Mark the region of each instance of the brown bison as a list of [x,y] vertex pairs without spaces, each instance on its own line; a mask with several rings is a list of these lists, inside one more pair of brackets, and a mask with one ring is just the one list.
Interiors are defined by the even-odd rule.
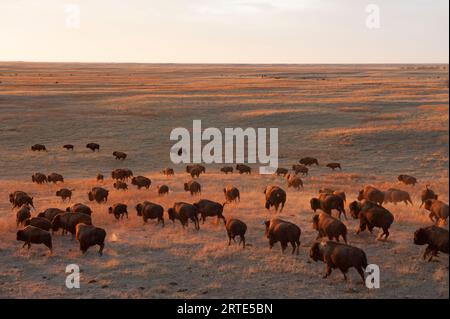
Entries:
[[26,225],[24,226],[29,226],[29,225],[48,231],[50,230],[52,226],[51,221],[48,220],[48,219],[41,217],[34,217],[26,220],[24,224]]
[[379,204],[380,206],[383,204],[385,195],[382,191],[372,186],[369,185],[364,187],[364,189],[360,190],[357,199],[360,201],[365,200],[373,202]]
[[282,211],[285,205],[286,199],[286,192],[281,188],[277,186],[267,186],[263,193],[265,194],[266,201],[265,206],[265,208],[269,210],[271,206],[275,206],[275,211],[277,212],[280,205],[281,205],[280,213]]
[[358,234],[367,228],[372,234],[373,228],[379,227],[384,231],[377,237],[381,240],[384,234],[386,240],[389,236],[389,229],[394,221],[394,217],[393,214],[383,207],[373,202],[367,201],[363,203],[358,202],[354,200],[349,206],[351,214],[354,219],[359,219],[360,223],[357,233]]
[[96,181],[99,182],[101,181],[102,183],[104,180],[104,175],[100,173],[98,173],[96,177]]
[[300,187],[303,188],[303,182],[301,178],[296,176],[291,176],[293,175],[288,174],[286,178],[287,180],[288,188],[292,187],[298,190],[300,190]]
[[29,225],[23,229],[17,231],[16,240],[19,241],[23,241],[24,243],[22,247],[28,246],[28,249],[30,249],[32,243],[35,244],[44,244],[49,250],[52,255],[52,240],[51,236],[49,232],[34,226]]
[[226,202],[228,203],[231,202],[239,202],[240,200],[240,194],[239,189],[233,186],[226,186],[223,190]]
[[34,173],[32,176],[32,182],[39,184],[43,184],[48,182],[47,180],[47,176],[45,174],[39,173]]
[[56,215],[58,214],[65,213],[65,211],[58,208],[47,208],[46,210],[42,212],[37,215],[39,217],[44,218],[51,222]]
[[81,203],[78,203],[66,208],[66,212],[78,213],[82,213],[90,216],[92,215],[92,211],[90,207]]
[[292,255],[296,251],[298,256],[299,252],[300,242],[301,230],[298,226],[290,222],[280,219],[274,218],[264,222],[265,226],[265,235],[269,240],[269,244],[270,250],[276,242],[280,242],[283,254],[287,246],[289,242],[292,247]]
[[175,220],[179,220],[183,227],[183,229],[188,226],[188,220],[191,220],[194,224],[196,229],[199,230],[198,209],[194,205],[183,202],[176,202],[173,207],[168,209],[169,218],[173,223]]
[[133,177],[133,172],[129,169],[125,168],[123,169],[115,169],[111,174],[112,179],[118,180],[122,181],[127,180],[132,177]]
[[115,158],[117,160],[125,160],[127,158],[127,154],[123,152],[118,151],[114,151],[112,154]]
[[417,180],[416,178],[412,176],[402,174],[404,175],[398,175],[398,180],[406,185],[411,185],[415,186],[416,182],[417,184]]
[[414,244],[419,245],[428,245],[423,255],[424,261],[430,254],[429,263],[433,257],[438,257],[438,253],[441,252],[448,254],[449,252],[449,231],[443,228],[441,228],[433,225],[425,228],[420,228],[414,232]]
[[341,165],[340,163],[332,162],[334,163],[329,163],[325,166],[329,168],[330,168],[334,171],[337,168],[339,168],[339,170],[342,170]]
[[187,165],[186,168],[186,172],[190,174],[193,169],[197,169],[198,167],[198,171],[201,173],[206,173],[206,169],[205,166],[198,164],[196,164],[192,165]]
[[275,173],[277,176],[281,176],[282,175],[284,177],[286,177],[287,173],[288,175],[289,170],[285,168],[282,168],[278,167],[275,172]]
[[16,213],[16,223],[17,227],[20,225],[25,223],[25,221],[31,217],[31,213],[30,208],[28,205],[23,205]]
[[340,196],[329,194],[322,193],[318,198],[311,198],[310,203],[311,209],[315,212],[320,209],[325,213],[331,216],[333,209],[339,211],[339,219],[341,218],[341,214],[344,214],[345,219],[347,219],[345,210],[344,205],[344,200]]
[[316,214],[313,218],[313,228],[318,231],[318,235],[317,239],[324,237],[328,237],[329,240],[335,239],[339,242],[340,235],[347,244],[347,227],[340,220],[333,217],[329,215],[324,213],[319,213],[321,214]]
[[309,168],[304,165],[300,164],[296,164],[292,166],[292,168],[296,175],[300,174],[300,172],[303,176],[307,176],[309,171]]
[[138,189],[140,189],[143,187],[147,188],[148,190],[151,184],[151,180],[149,178],[142,176],[136,176],[138,177],[133,177],[131,181],[131,184],[137,186]]
[[235,243],[235,237],[239,235],[240,239],[238,244],[239,246],[242,241],[243,248],[245,248],[245,234],[247,229],[247,225],[245,223],[238,219],[229,219],[226,223],[225,225],[229,241],[228,244],[229,245],[231,244],[231,240],[232,238]]
[[198,178],[201,174],[203,171],[201,167],[196,166],[196,167],[191,168],[189,174],[190,172],[191,177],[194,178]]
[[74,145],[70,144],[66,144],[62,146],[64,147],[63,148],[67,150],[74,150]]
[[46,147],[44,146],[46,145],[40,144],[33,144],[35,145],[31,146],[31,150],[34,151],[47,151]]
[[55,173],[51,173],[51,174],[47,176],[47,179],[49,183],[52,182],[55,184],[58,182],[64,182],[64,179],[62,175],[60,174]]
[[157,186],[158,195],[162,195],[170,193],[169,192],[169,187],[166,185],[161,185]]
[[162,223],[162,226],[164,226],[164,220],[163,216],[164,212],[164,208],[161,205],[146,201],[143,202],[136,205],[137,216],[142,216],[144,223],[146,223],[148,219],[157,219],[157,224]]
[[190,181],[186,183],[184,183],[184,190],[190,192],[191,195],[200,194],[201,192],[201,186],[198,182],[194,181]]
[[99,151],[100,149],[100,145],[96,143],[88,143],[86,146],[86,148],[90,149],[91,151],[95,152],[95,150]]
[[217,220],[222,219],[224,223],[225,224],[226,224],[226,220],[224,216],[223,215],[224,204],[220,204],[220,203],[205,199],[202,199],[196,203],[192,204],[197,208],[199,213],[200,213],[203,223],[205,222],[207,216],[208,217],[217,216]]
[[15,191],[14,193],[10,193],[9,196],[9,200],[12,205],[13,205],[13,208],[17,207],[21,207],[24,205],[29,205],[34,209],[33,201],[33,197],[29,196],[26,192],[20,191]]
[[161,172],[165,175],[168,176],[172,176],[174,175],[174,171],[173,168],[166,168]]
[[331,273],[333,269],[338,269],[344,274],[344,280],[348,280],[346,274],[351,267],[355,268],[359,274],[364,284],[365,282],[364,272],[368,265],[366,253],[362,249],[345,244],[332,241],[323,241],[321,242],[315,242],[312,246],[309,253],[310,258],[316,262],[321,261],[326,264],[326,271],[323,278],[327,278]]
[[88,197],[89,201],[95,201],[100,204],[101,203],[106,203],[108,198],[109,192],[109,191],[101,187],[93,187],[89,193],[88,192]]
[[75,236],[76,230],[76,226],[80,223],[88,224],[92,224],[91,216],[83,213],[78,213],[66,212],[61,214],[56,215],[52,221],[52,231],[57,232],[61,227],[63,235],[68,232]]
[[76,227],[76,238],[80,244],[80,249],[84,255],[89,247],[97,245],[100,247],[98,252],[101,257],[103,252],[104,247],[104,243],[106,236],[106,232],[103,228],[96,227],[90,224],[79,223]]
[[438,199],[438,195],[431,189],[430,190],[429,185],[426,185],[426,189],[422,191],[421,196],[421,203],[420,207],[422,207],[426,200],[432,199],[436,200]]
[[233,173],[233,167],[231,166],[226,166],[224,167],[223,167],[219,170],[222,172],[226,174],[231,173]]
[[429,211],[430,211],[429,217],[431,221],[437,223],[441,220],[445,223],[448,218],[449,214],[449,205],[439,200],[435,199],[429,199],[425,201],[425,205],[424,208]]
[[56,192],[56,196],[59,197],[64,201],[68,198],[70,202],[72,194],[72,193],[74,190],[75,189],[71,189],[63,188],[57,191]]
[[318,166],[319,166],[318,160],[316,158],[310,157],[305,157],[301,159],[300,158],[299,163],[307,166],[310,166],[314,164]]
[[239,171],[239,174],[251,174],[251,168],[249,166],[242,164],[237,164],[236,166],[236,170]]
[[413,203],[410,196],[408,192],[393,188],[389,188],[385,193],[384,199],[384,203],[394,203],[395,205],[400,202],[404,202],[406,206],[410,203],[412,205],[414,204]]
[[328,188],[322,188],[320,189],[319,190],[319,195],[324,194],[335,195],[341,197],[343,200],[345,204],[346,201],[346,193],[343,191],[338,191]]
[[128,215],[127,206],[126,204],[118,203],[119,204],[114,204],[113,206],[108,208],[108,213],[114,215],[114,216],[117,220],[122,219],[125,215],[128,220]]

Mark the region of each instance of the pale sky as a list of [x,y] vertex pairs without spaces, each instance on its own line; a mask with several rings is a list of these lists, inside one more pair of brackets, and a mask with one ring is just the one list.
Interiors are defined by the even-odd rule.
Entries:
[[[189,63],[448,63],[449,49],[449,0],[208,0],[0,0],[0,61],[44,61]],[[379,28],[370,29],[365,24],[370,13],[366,12],[368,4],[376,4],[379,9]],[[77,7],[80,13],[77,21]]]

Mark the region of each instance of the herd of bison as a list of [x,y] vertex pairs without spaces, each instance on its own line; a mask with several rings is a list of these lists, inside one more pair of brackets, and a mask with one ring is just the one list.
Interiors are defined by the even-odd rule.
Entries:
[[[92,210],[88,205],[81,203],[73,204],[64,211],[57,208],[48,208],[32,218],[33,197],[22,191],[15,191],[8,196],[14,210],[18,209],[16,216],[17,227],[25,227],[17,231],[17,240],[24,242],[23,248],[32,244],[45,244],[52,254],[52,234],[61,229],[63,234],[72,233],[80,245],[80,249],[84,254],[89,247],[98,245],[100,256],[105,246],[106,230],[93,225],[91,219]],[[326,265],[325,278],[336,268],[342,272],[346,280],[347,269],[356,268],[364,283],[364,272],[368,264],[365,252],[361,249],[347,244],[347,228],[341,217],[347,219],[345,204],[347,199],[345,192],[327,188],[321,188],[316,197],[310,200],[311,210],[321,212],[312,217],[312,224],[318,235],[309,252],[309,257],[315,261],[323,261]],[[351,218],[360,220],[357,234],[367,229],[371,233],[375,227],[383,230],[377,239],[389,238],[389,230],[394,221],[394,215],[382,205],[386,203],[399,203],[412,204],[410,195],[405,191],[393,188],[383,191],[369,185],[359,191],[357,199],[348,205]],[[214,217],[224,222],[229,244],[238,236],[239,242],[245,248],[246,223],[238,219],[226,219],[222,212],[227,203],[240,201],[240,190],[233,186],[227,186],[223,189],[225,200],[223,204],[206,199],[201,199],[195,203],[177,202],[165,211],[172,222],[179,221],[184,229],[190,220],[198,231],[200,227],[199,219],[204,222],[207,217]],[[441,201],[433,190],[428,185],[421,193],[421,204],[428,212],[433,225],[417,229],[411,237],[415,245],[427,245],[422,258],[430,260],[440,252],[448,254],[449,246],[449,231],[439,226],[447,221],[449,213],[449,205]],[[301,230],[299,226],[286,220],[275,217],[265,222],[265,235],[271,248],[279,241],[283,252],[290,243],[292,247],[292,254],[299,253]],[[307,175],[311,166],[319,164],[317,159],[311,157],[301,158],[299,164],[292,165],[292,169],[278,168],[275,174],[283,176],[287,179],[287,186],[298,189],[303,186],[302,175]],[[149,189],[152,180],[143,176],[134,176],[130,169],[116,169],[111,174],[116,189],[127,190],[129,181],[139,189],[143,187]],[[164,208],[156,203],[145,201],[134,206],[138,215],[146,222],[151,218],[164,226]],[[267,186],[264,192],[266,210],[274,207],[275,212],[282,211],[285,205],[287,196],[285,190],[278,186]],[[201,184],[194,179],[207,171],[201,164],[186,166],[186,172],[192,176],[192,180],[184,185],[184,189],[192,195],[201,194]],[[35,172],[32,176],[32,181],[39,184],[48,183],[64,183],[63,175],[54,173],[47,175]],[[100,203],[107,203],[109,191],[102,187],[94,187],[87,193],[89,201]],[[114,203],[107,211],[117,219],[128,218],[128,206],[122,203]],[[251,174],[251,167],[239,163],[236,167],[228,166],[219,169],[226,174],[236,171],[240,174]],[[408,175],[400,175],[397,179],[405,184],[414,186],[417,182],[416,178]],[[62,188],[55,193],[64,200],[71,198],[73,190]],[[169,195],[168,185],[159,185],[156,190],[160,196]],[[34,151],[48,151],[44,145],[38,143],[30,148]],[[119,160],[125,160],[128,154],[121,152],[113,152],[113,156]],[[93,152],[100,150],[100,144],[90,143],[85,146]],[[165,168],[162,172],[165,176],[174,175],[173,168]],[[330,163],[325,166],[334,169],[342,169],[340,163]],[[98,173],[96,181],[103,182],[104,176]],[[69,151],[75,148],[69,144],[62,146]],[[337,218],[332,216],[333,209],[338,212]]]

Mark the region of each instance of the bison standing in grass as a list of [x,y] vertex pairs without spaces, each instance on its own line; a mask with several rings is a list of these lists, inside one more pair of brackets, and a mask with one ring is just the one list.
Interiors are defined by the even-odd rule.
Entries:
[[414,234],[414,244],[419,245],[428,245],[423,255],[424,261],[429,254],[430,256],[428,260],[430,262],[433,257],[437,257],[439,252],[447,254],[449,253],[449,231],[445,229],[433,225],[425,228],[419,228]]
[[424,208],[430,212],[429,217],[432,222],[437,223],[441,221],[445,223],[447,221],[449,214],[449,205],[439,200],[435,199],[429,199],[425,201],[425,205]]
[[80,249],[84,255],[89,247],[97,245],[100,247],[98,252],[101,257],[103,252],[104,247],[104,243],[106,236],[106,232],[104,229],[88,224],[81,223],[76,225],[76,238],[80,244]]
[[230,243],[232,238],[234,242],[235,241],[235,237],[237,236],[241,237],[240,238],[238,245],[242,243],[244,249],[246,244],[245,239],[245,234],[247,230],[247,226],[245,223],[238,219],[229,219],[226,223],[225,225],[229,241],[228,240],[228,245],[232,244]]
[[367,228],[372,234],[373,228],[379,227],[384,231],[379,235],[378,239],[382,239],[384,235],[386,240],[389,236],[389,229],[394,221],[394,217],[393,214],[383,207],[373,202],[367,201],[363,203],[358,202],[354,201],[349,205],[352,217],[355,219],[359,219],[360,223],[357,233],[358,234]]
[[385,197],[385,193],[380,190],[372,186],[369,185],[364,187],[364,189],[360,190],[357,199],[360,201],[365,200],[373,202],[379,204],[380,206],[383,204]]
[[281,205],[280,213],[282,211],[285,205],[286,199],[286,192],[281,188],[277,186],[267,186],[263,193],[265,194],[266,201],[265,206],[265,208],[269,210],[271,206],[275,206],[275,211],[277,212],[280,205]]
[[30,225],[21,230],[17,231],[16,240],[25,242],[22,247],[28,246],[29,250],[32,244],[44,244],[49,250],[52,255],[52,239],[50,233],[47,231]]
[[225,196],[226,202],[239,202],[240,200],[240,194],[239,189],[233,186],[227,186],[227,187],[223,189],[224,194]]
[[179,220],[183,227],[183,229],[188,226],[188,220],[191,220],[194,224],[196,229],[199,230],[198,209],[194,205],[183,202],[176,202],[173,207],[168,209],[169,219],[175,222],[175,220]]
[[301,234],[301,229],[296,225],[290,222],[276,218],[274,218],[264,222],[265,226],[265,235],[269,240],[269,244],[270,250],[276,242],[280,242],[282,251],[283,254],[287,246],[289,242],[292,247],[292,253],[293,255],[296,251],[299,255],[300,238]]
[[164,212],[164,208],[160,205],[152,202],[145,201],[142,203],[140,203],[136,205],[137,216],[142,217],[144,222],[145,223],[146,223],[148,219],[157,219],[157,224],[162,223],[162,226],[164,226],[164,220],[163,216]]

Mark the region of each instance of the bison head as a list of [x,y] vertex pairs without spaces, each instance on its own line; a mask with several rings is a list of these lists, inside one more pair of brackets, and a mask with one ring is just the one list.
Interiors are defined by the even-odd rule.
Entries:
[[93,193],[90,191],[88,194],[89,201],[93,201],[94,199]]
[[357,219],[361,210],[361,203],[357,202],[358,201],[354,201],[349,205],[351,216],[355,219]]
[[175,212],[173,208],[169,208],[167,212],[168,212],[169,219],[172,221],[176,220],[175,219]]
[[317,214],[313,217],[312,222],[313,220],[313,227],[315,230],[319,230],[319,224],[318,226],[319,220],[319,214]]
[[421,228],[420,228],[414,232],[414,244],[417,245],[424,245],[428,243],[428,237],[426,232],[425,229]]
[[142,211],[143,205],[139,203],[140,204],[137,204],[135,208],[136,208],[137,216],[142,216]]
[[320,200],[317,198],[312,198],[310,201],[310,205],[312,210],[313,210],[315,213],[317,209],[320,209]]
[[364,199],[364,190],[360,190],[358,194],[357,200],[358,199],[360,201]]
[[21,230],[17,231],[17,233],[16,240],[25,241],[26,241],[26,239],[24,235],[24,231],[22,230]]
[[320,246],[322,244],[319,242],[315,242],[312,246],[309,252],[309,257],[315,261],[316,262],[322,259],[322,254]]

